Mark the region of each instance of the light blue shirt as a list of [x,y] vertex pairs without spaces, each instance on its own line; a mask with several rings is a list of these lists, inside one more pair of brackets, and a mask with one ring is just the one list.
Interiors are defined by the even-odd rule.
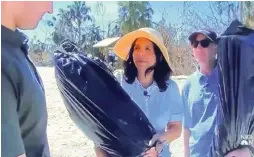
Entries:
[[219,103],[218,78],[218,67],[216,67],[210,76],[206,76],[202,74],[199,70],[197,71],[188,78],[183,88],[182,95],[183,99],[184,111],[184,127],[190,129],[191,135],[189,140],[190,152],[190,157],[206,157],[209,155],[209,151],[211,146],[212,140],[214,133],[216,121],[217,107]]
[[[130,96],[136,104],[140,107],[156,130],[158,132],[164,132],[168,122],[178,121],[182,121],[183,115],[183,111],[182,100],[180,94],[179,89],[175,81],[171,80],[172,79],[168,80],[168,87],[166,91],[164,92],[160,92],[158,87],[156,83],[155,82],[150,86],[146,89],[142,87],[137,78],[132,84],[129,84],[124,80],[122,76],[118,75],[117,78],[121,84],[123,88]],[[161,154],[162,157],[170,157],[169,146],[168,144],[165,144],[163,148],[163,152]],[[145,90],[147,92],[147,96],[144,95]]]

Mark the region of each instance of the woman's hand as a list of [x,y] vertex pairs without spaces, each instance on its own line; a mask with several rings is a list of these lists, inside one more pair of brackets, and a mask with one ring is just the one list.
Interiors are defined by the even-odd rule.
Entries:
[[106,151],[105,151],[99,147],[96,146],[94,147],[95,151],[96,157],[109,157],[109,156]]
[[165,134],[165,132],[161,133],[156,133],[149,142],[149,146],[153,146],[155,144],[161,144],[166,142],[167,140]]
[[165,137],[165,133],[164,132],[162,133],[156,133],[149,142],[149,146],[151,146],[157,153],[158,156],[162,151],[163,149],[163,144],[167,142],[165,141],[167,141]]
[[149,142],[149,146],[153,147],[149,149],[149,150],[142,154],[142,157],[158,157],[160,153],[161,152],[163,147],[163,143],[162,142],[164,137],[162,136],[165,134],[161,133],[156,133],[158,134],[155,134]]
[[159,153],[158,155],[158,152],[157,152],[155,147],[152,147],[152,148],[145,152],[143,156],[144,157],[158,157]]
[[243,149],[238,149],[228,153],[225,157],[251,157],[251,154],[249,149],[247,148],[241,148]]
[[181,128],[182,130],[181,124],[182,123],[177,121],[175,122],[169,122],[166,127],[165,130],[165,132],[160,132],[155,134],[152,138],[149,143],[149,146],[154,147],[155,147],[155,151],[159,154],[162,152],[163,146],[165,143],[169,143],[174,140],[178,138],[181,134]]

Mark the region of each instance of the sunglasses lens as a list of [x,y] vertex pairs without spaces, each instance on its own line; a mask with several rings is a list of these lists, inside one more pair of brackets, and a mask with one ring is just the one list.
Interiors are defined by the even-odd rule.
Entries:
[[191,45],[195,48],[197,48],[197,47],[199,43],[198,41],[193,41]]
[[210,41],[211,40],[208,39],[200,41],[200,43],[203,48],[207,48],[209,46],[210,42]]
[[203,39],[205,40],[197,41],[192,41],[191,45],[195,48],[197,48],[199,44],[200,42],[200,44],[203,48],[207,48],[211,42],[209,39]]

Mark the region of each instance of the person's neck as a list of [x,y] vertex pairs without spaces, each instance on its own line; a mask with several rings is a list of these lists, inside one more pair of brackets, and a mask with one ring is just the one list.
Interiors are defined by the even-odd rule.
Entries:
[[145,76],[145,72],[139,72],[137,78],[142,86],[145,88],[148,88],[153,82],[153,71],[151,72]]
[[13,31],[17,30],[16,29],[16,26],[14,21],[11,15],[9,15],[5,12],[2,10],[1,13],[2,14],[1,17],[1,25],[2,25],[7,28],[12,30]]
[[201,64],[200,67],[200,72],[205,75],[211,75],[211,74],[214,69],[216,65],[216,60],[211,60],[209,63],[205,64]]

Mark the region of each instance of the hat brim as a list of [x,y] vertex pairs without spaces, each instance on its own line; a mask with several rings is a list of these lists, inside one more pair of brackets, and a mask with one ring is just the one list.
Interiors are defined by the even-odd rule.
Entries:
[[189,36],[188,40],[189,38],[189,41],[191,41],[195,40],[198,34],[202,34],[208,38],[210,40],[214,42],[216,42],[214,40],[209,37],[206,33],[207,32],[202,31],[198,31],[193,33]]
[[169,66],[170,67],[172,68],[170,62],[169,63],[169,58],[167,49],[162,42],[155,38],[152,34],[152,33],[147,32],[142,30],[137,30],[132,32],[131,32],[120,38],[116,44],[115,44],[114,48],[114,52],[115,52],[117,56],[126,61],[128,58],[129,52],[132,45],[136,39],[141,38],[145,38],[153,42],[158,46],[162,53],[165,59]]

